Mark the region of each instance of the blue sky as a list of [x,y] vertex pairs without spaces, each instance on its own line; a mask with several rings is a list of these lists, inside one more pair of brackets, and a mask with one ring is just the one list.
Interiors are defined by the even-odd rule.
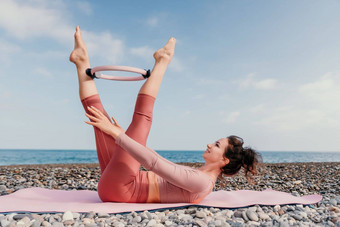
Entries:
[[[336,1],[133,1],[83,1],[1,0],[0,5],[0,148],[65,149],[95,149],[93,129],[84,123],[86,119],[78,94],[78,85],[75,66],[67,60],[73,47],[73,36],[76,25],[80,25],[89,53],[92,66],[105,65],[125,65],[143,68],[153,68],[153,51],[163,46],[170,36],[177,38],[175,56],[166,73],[155,105],[153,125],[147,145],[154,149],[205,150],[206,144],[233,134],[243,137],[246,144],[260,151],[340,151],[339,135],[340,129],[340,28],[340,2]],[[101,99],[108,113],[114,116],[125,129],[130,122],[137,92],[143,82],[120,82],[96,80]]]

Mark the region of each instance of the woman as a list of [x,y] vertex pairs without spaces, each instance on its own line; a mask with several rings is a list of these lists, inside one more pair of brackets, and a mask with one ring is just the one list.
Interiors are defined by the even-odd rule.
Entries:
[[[136,203],[155,202],[170,203],[183,202],[198,203],[213,190],[214,185],[219,175],[223,173],[229,175],[236,174],[243,166],[248,179],[247,172],[256,173],[257,153],[249,148],[242,148],[243,142],[241,138],[234,136],[222,138],[215,142],[207,145],[207,149],[204,153],[205,165],[198,169],[178,165],[163,158],[151,149],[146,147],[147,138],[151,127],[153,106],[164,74],[173,56],[176,40],[171,37],[165,46],[154,53],[155,64],[150,77],[145,81],[138,94],[132,121],[128,128],[125,132],[113,117],[112,122],[102,105],[94,82],[85,72],[90,66],[89,60],[85,44],[82,39],[80,29],[78,25],[75,35],[75,46],[70,56],[70,61],[76,65],[79,83],[79,95],[87,116],[91,120],[87,124],[94,126],[97,152],[101,171],[101,175],[98,185],[98,194],[103,202],[125,202]],[[141,165],[150,171],[140,171]]]

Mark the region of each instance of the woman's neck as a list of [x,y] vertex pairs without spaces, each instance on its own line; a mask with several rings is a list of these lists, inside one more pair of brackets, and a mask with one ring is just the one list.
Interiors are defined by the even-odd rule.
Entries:
[[211,180],[212,179],[215,183],[217,179],[221,172],[220,168],[213,164],[209,164],[205,163],[205,165],[197,169],[199,170],[210,176]]

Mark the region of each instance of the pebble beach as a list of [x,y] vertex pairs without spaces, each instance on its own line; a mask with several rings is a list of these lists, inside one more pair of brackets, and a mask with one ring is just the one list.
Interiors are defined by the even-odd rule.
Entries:
[[[241,172],[233,177],[225,177],[217,181],[215,190],[240,190],[244,189],[261,191],[268,188],[289,193],[298,196],[313,194],[320,194],[324,197],[320,203],[311,205],[254,206],[236,209],[226,209],[199,207],[176,208],[158,211],[148,211],[119,214],[95,213],[77,213],[69,211],[62,213],[0,213],[0,225],[4,227],[25,226],[54,226],[58,227],[65,226],[79,226],[83,227],[106,226],[153,226],[157,227],[166,226],[276,226],[284,227],[289,226],[340,226],[340,162],[319,162],[317,163],[279,163],[273,164],[263,163],[259,170],[260,175],[255,178],[255,185],[247,183]],[[23,188],[36,187],[67,190],[96,190],[100,174],[99,164],[45,164],[43,165],[24,165],[0,166],[0,195],[6,195]],[[197,163],[179,163],[187,166],[198,167],[203,164]]]

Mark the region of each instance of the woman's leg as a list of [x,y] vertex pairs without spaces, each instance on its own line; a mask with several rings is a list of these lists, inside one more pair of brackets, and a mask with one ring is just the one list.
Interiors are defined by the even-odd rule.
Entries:
[[87,51],[86,46],[82,38],[81,33],[79,26],[76,26],[76,31],[74,36],[75,40],[74,50],[72,52],[70,56],[70,61],[74,63],[76,65],[78,77],[79,85],[79,95],[81,100],[93,95],[98,94],[98,92],[95,83],[91,77],[87,76],[85,72],[87,68],[91,68],[90,67],[89,59]]
[[[104,109],[101,102],[95,83],[92,78],[86,75],[85,70],[90,67],[89,59],[87,51],[86,46],[82,38],[81,33],[79,26],[77,26],[75,34],[75,42],[74,49],[70,56],[70,61],[76,65],[78,77],[79,85],[79,95],[84,108],[87,113],[92,114],[88,111],[87,106],[93,106],[100,110],[110,119],[110,118]],[[98,128],[94,127],[95,136],[96,140],[97,153],[100,166],[102,173],[109,162],[114,151],[116,146],[114,139],[101,131]]]
[[[102,175],[98,185],[98,191],[100,198],[104,201],[135,202],[144,202],[147,200],[148,190],[148,182],[146,174],[144,171],[140,172],[140,163],[138,162],[125,151],[118,146],[113,156]],[[163,77],[167,67],[174,53],[175,39],[171,38],[168,43],[154,54],[155,64],[150,76],[144,83],[139,92],[132,121],[126,132],[127,135],[139,143],[145,146],[152,122],[152,118],[153,106]]]

